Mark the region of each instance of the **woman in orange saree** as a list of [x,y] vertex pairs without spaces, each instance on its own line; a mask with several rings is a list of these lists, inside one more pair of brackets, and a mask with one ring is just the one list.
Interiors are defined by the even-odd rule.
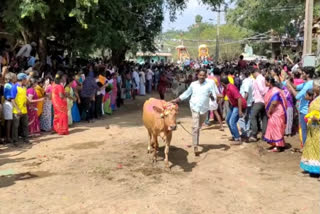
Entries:
[[68,112],[67,101],[64,88],[61,84],[62,74],[58,73],[55,78],[55,82],[52,87],[52,101],[54,112],[53,128],[55,132],[56,132],[60,135],[67,135],[69,134],[68,127]]
[[268,122],[266,132],[264,136],[264,140],[270,144],[271,144],[271,151],[275,152],[279,152],[283,150],[285,146],[284,138],[286,126],[287,117],[286,113],[287,105],[286,98],[282,90],[275,86],[275,81],[273,77],[266,77],[266,84],[269,88],[269,90],[264,97],[265,101],[266,111],[268,118]]

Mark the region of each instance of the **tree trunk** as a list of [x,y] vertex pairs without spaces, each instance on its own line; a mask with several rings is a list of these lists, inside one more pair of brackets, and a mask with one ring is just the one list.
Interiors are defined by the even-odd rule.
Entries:
[[118,66],[125,60],[125,56],[127,51],[127,49],[121,49],[123,50],[116,49],[118,50],[112,49],[112,54],[111,58],[112,64]]
[[28,36],[24,30],[21,30],[21,34],[23,38],[24,42],[24,44],[28,44],[29,41]]
[[105,56],[105,49],[103,47],[101,50],[101,55],[103,59]]
[[38,50],[39,58],[42,65],[46,65],[47,51],[47,45],[46,38],[40,37],[38,41],[39,45]]

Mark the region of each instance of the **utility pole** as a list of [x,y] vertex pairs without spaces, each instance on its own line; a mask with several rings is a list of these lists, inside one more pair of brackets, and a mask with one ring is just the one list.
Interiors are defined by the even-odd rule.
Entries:
[[303,52],[303,56],[307,55],[312,53],[312,30],[313,20],[313,16],[314,0],[306,0],[305,12],[305,16],[304,33],[304,37]]
[[219,6],[218,12],[217,17],[218,15],[217,19],[217,23],[216,36],[216,59],[218,62],[219,58],[219,36],[220,32],[219,34],[220,19],[220,14],[221,10],[220,9],[220,4]]

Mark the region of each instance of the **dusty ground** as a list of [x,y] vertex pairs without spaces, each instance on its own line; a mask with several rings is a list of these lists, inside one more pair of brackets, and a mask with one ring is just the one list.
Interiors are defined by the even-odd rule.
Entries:
[[[163,147],[157,165],[152,165],[151,157],[147,153],[147,134],[141,121],[142,98],[135,102],[129,102],[112,116],[89,125],[84,122],[71,129],[70,136],[49,135],[33,140],[33,146],[17,149],[10,147],[0,147],[0,213],[8,214],[39,213],[73,213],[82,214],[86,213],[129,214],[196,214],[200,213],[235,214],[279,214],[312,214],[319,213],[319,181],[302,173],[299,167],[300,153],[295,153],[288,150],[279,154],[266,152],[266,143],[248,144],[236,147],[230,147],[227,141],[229,134],[227,128],[225,134],[214,128],[203,131],[201,136],[202,152],[200,157],[194,157],[192,149],[186,146],[191,143],[191,136],[180,127],[174,134],[169,156],[171,171],[164,170]],[[188,105],[181,108],[178,120],[190,131],[191,121]],[[295,137],[287,140],[293,148],[298,148],[298,143]],[[110,124],[110,129],[106,129],[106,124]]]

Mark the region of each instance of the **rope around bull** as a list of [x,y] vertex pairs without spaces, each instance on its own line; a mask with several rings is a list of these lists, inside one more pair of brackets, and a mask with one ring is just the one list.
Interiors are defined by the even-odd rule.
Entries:
[[184,127],[180,121],[178,121],[177,124],[181,126],[184,130],[185,131],[190,135],[192,136],[192,133],[191,133]]

